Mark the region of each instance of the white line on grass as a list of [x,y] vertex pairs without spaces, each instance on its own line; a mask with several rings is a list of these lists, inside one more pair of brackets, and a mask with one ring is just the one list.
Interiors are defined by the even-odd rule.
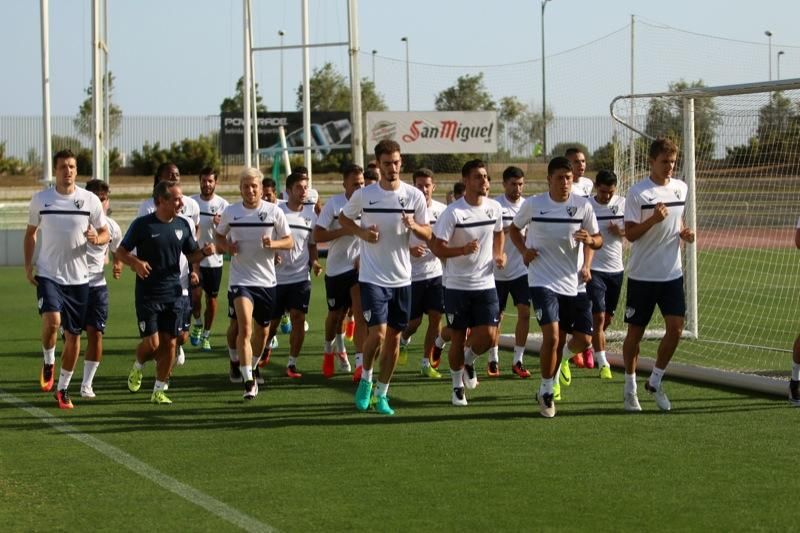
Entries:
[[124,451],[99,439],[82,432],[72,425],[42,409],[36,407],[0,389],[0,399],[24,411],[48,425],[98,452],[135,473],[170,491],[185,500],[202,508],[216,516],[247,531],[254,532],[268,532],[277,530],[234,508],[182,482],[163,473]]

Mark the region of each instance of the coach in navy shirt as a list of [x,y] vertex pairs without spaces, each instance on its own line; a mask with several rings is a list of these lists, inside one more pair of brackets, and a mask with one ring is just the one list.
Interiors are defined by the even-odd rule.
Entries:
[[[213,243],[200,248],[194,238],[192,229],[186,221],[178,215],[183,205],[183,197],[179,183],[175,181],[162,181],[155,186],[153,195],[156,206],[156,212],[137,218],[130,226],[118,249],[118,257],[137,273],[135,294],[137,319],[142,342],[136,351],[148,351],[155,354],[157,369],[156,381],[151,401],[158,404],[172,403],[164,393],[175,356],[176,340],[181,324],[181,313],[180,254],[185,254],[190,263],[196,263],[215,252]],[[142,376],[141,365],[137,360],[129,376],[129,389],[134,392],[140,388]]]

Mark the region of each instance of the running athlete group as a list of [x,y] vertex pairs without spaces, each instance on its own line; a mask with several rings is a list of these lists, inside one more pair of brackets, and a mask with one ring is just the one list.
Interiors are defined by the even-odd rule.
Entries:
[[[485,162],[475,159],[464,164],[458,198],[446,205],[432,199],[436,186],[432,170],[418,169],[412,175],[413,185],[402,182],[400,145],[387,139],[376,144],[373,169],[348,164],[342,171],[343,192],[320,206],[319,193],[309,188],[307,170],[299,167],[286,178],[285,199],[276,199],[274,182],[253,168],[243,170],[239,180],[240,201],[230,204],[215,194],[217,178],[211,167],[200,172],[200,195],[184,197],[178,167],[167,162],[157,169],[152,197],[144,202],[123,238],[118,225],[108,217],[108,186],[91,180],[84,189],[76,185],[76,159],[68,150],[54,155],[56,186],[33,196],[24,243],[26,276],[35,287],[42,324],[41,390],[54,391],[59,408],[73,408],[68,389],[79,355],[82,330],[87,330],[88,344],[80,396],[94,398],[93,379],[102,358],[102,338],[108,314],[108,292],[103,272],[110,251],[115,279],[127,264],[136,274],[135,301],[140,339],[127,382],[132,393],[141,389],[146,361],[156,361],[152,403],[169,404],[169,379],[175,366],[183,364],[185,341],[211,351],[210,337],[222,281],[223,253],[230,254],[227,343],[231,382],[241,383],[243,400],[255,400],[263,383],[259,370],[271,358],[271,340],[280,326],[290,331],[286,376],[298,380],[313,276],[321,275],[317,244],[327,244],[325,283],[328,312],[325,320],[322,374],[353,373],[356,409],[393,415],[388,388],[399,360],[404,365],[411,339],[427,315],[420,374],[438,380],[444,351],[452,380],[451,404],[467,407],[467,392],[479,386],[476,363],[485,352],[488,378],[501,375],[498,353],[499,327],[510,296],[517,311],[511,372],[522,380],[532,376],[523,361],[531,314],[541,328],[540,385],[535,396],[541,415],[550,419],[571,380],[570,363],[598,369],[600,379],[612,379],[603,335],[615,313],[623,282],[623,240],[630,242],[625,319],[623,408],[640,412],[636,375],[640,341],[657,305],[667,325],[652,373],[644,385],[661,411],[672,409],[661,380],[679,341],[686,312],[680,247],[696,238],[682,219],[688,187],[673,176],[678,149],[670,140],[658,139],[649,147],[650,176],[633,186],[624,199],[616,194],[617,178],[611,171],[599,171],[594,181],[584,177],[585,155],[574,148],[548,162],[547,191],[524,199],[524,171],[512,165],[502,173],[502,194],[490,199],[490,179]],[[355,363],[352,367],[344,342],[347,321],[354,323]],[[55,369],[55,345],[60,329],[65,341],[58,375]]]

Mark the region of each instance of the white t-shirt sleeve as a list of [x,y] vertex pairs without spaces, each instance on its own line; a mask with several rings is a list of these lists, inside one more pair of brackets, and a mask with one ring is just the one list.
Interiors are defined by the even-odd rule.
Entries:
[[333,215],[334,215],[332,202],[328,201],[323,207],[318,218],[317,217],[316,225],[321,227],[326,230],[330,228],[330,227],[333,222]]
[[625,199],[624,220],[626,222],[641,223],[641,209],[639,203],[639,196],[634,188],[633,189],[628,192]]
[[111,232],[111,238],[109,242],[109,249],[112,253],[116,253],[122,238],[121,230],[118,224],[112,218],[107,218],[110,234]]
[[519,210],[512,220],[512,224],[519,229],[523,229],[527,226],[531,219],[531,208],[532,204],[527,198],[521,205]]
[[226,209],[221,215],[219,224],[215,228],[216,233],[224,237],[227,236],[230,230],[230,218],[229,211]]
[[361,214],[363,205],[362,194],[363,189],[357,189],[351,196],[349,200],[341,212],[349,219],[354,220]]
[[429,221],[426,203],[424,197],[421,193],[416,195],[417,201],[415,206],[414,215],[414,219],[417,224],[428,225]]
[[291,235],[291,231],[289,227],[288,221],[284,213],[281,209],[276,209],[275,220],[275,224],[274,229],[278,239],[281,239],[289,235]]
[[593,207],[590,202],[587,201],[586,206],[584,217],[582,222],[582,226],[590,235],[594,235],[600,233],[599,227]]
[[29,212],[28,225],[38,227],[40,223],[40,210],[39,193],[31,199],[29,206]]
[[455,227],[456,219],[453,209],[446,209],[439,217],[434,227],[434,236],[438,239],[448,243],[451,238]]
[[93,193],[90,202],[91,203],[90,210],[91,208],[89,223],[98,230],[108,226],[101,202]]

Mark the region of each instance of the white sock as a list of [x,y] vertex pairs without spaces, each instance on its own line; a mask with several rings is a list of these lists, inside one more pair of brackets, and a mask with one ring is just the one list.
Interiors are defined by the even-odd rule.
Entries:
[[539,390],[540,394],[548,394],[553,395],[554,378],[542,378]]
[[360,351],[355,354],[355,363],[356,367],[362,366],[363,364],[363,355]]
[[407,346],[409,345],[411,341],[411,337],[407,338],[404,338],[401,334],[400,340],[400,342],[399,340],[401,346]]
[[345,343],[345,335],[342,333],[337,333],[334,339],[334,351],[339,353],[346,352]]
[[59,380],[58,381],[57,390],[63,390],[67,389],[70,383],[73,373],[72,371],[67,371],[62,368],[60,372]]
[[167,383],[162,381],[156,380],[155,383],[154,388],[154,392],[163,391],[167,390]]
[[498,356],[499,347],[497,346],[492,346],[489,350],[488,361],[490,362],[494,361],[495,362],[499,362],[499,354]]
[[228,347],[228,351],[230,360],[235,363],[240,361],[239,360],[238,350],[235,348]]
[[474,363],[478,356],[474,353],[470,347],[466,347],[464,350],[464,354],[465,364],[472,366],[474,365]]
[[185,358],[185,353],[182,345],[179,345],[177,348],[176,356]]
[[603,368],[601,367],[609,366],[609,364],[606,358],[606,353],[603,349],[603,351],[599,351],[595,352],[595,356],[596,362],[598,367]]
[[463,368],[458,370],[450,370],[451,374],[452,384],[453,388],[464,388],[463,381],[463,372],[464,372]]
[[204,330],[202,334],[202,336],[204,339],[208,339],[210,336],[210,330]]
[[83,377],[82,386],[88,387],[92,387],[93,381],[95,374],[100,362],[96,361],[92,361],[84,360]]
[[515,365],[518,363],[522,363],[524,354],[525,347],[523,346],[514,346],[514,353],[513,364]]
[[134,362],[134,366],[137,370],[141,370],[140,371],[144,369],[144,363],[139,363],[138,360],[135,360]]
[[362,376],[361,379],[368,382],[372,383],[373,373],[373,369],[369,369],[363,368],[362,372]]
[[333,341],[324,340],[324,353],[333,353]]
[[625,378],[624,393],[637,393],[636,373],[635,372],[631,374],[625,373]]
[[426,367],[430,366],[430,361],[428,357],[422,357],[421,362],[421,366],[424,368],[428,368]]
[[48,364],[52,365],[55,364],[55,347],[48,349],[42,347],[42,349],[44,364]]
[[196,318],[194,321],[194,326],[197,327],[201,327],[203,326],[203,322],[201,318]]
[[794,363],[793,361],[792,372],[792,377],[791,379],[796,381],[800,379],[800,363]]
[[375,390],[375,394],[378,396],[386,396],[388,392],[389,386],[389,384],[378,381]]
[[289,356],[287,360],[287,367],[292,366],[296,366],[297,358],[293,356]]
[[253,369],[252,365],[240,365],[240,371],[242,375],[245,382],[253,380]]
[[446,343],[442,337],[441,336],[437,336],[434,342],[436,347],[442,349],[444,348]]
[[654,366],[648,381],[651,387],[657,390],[660,388],[661,382],[665,372],[665,369],[660,369]]

